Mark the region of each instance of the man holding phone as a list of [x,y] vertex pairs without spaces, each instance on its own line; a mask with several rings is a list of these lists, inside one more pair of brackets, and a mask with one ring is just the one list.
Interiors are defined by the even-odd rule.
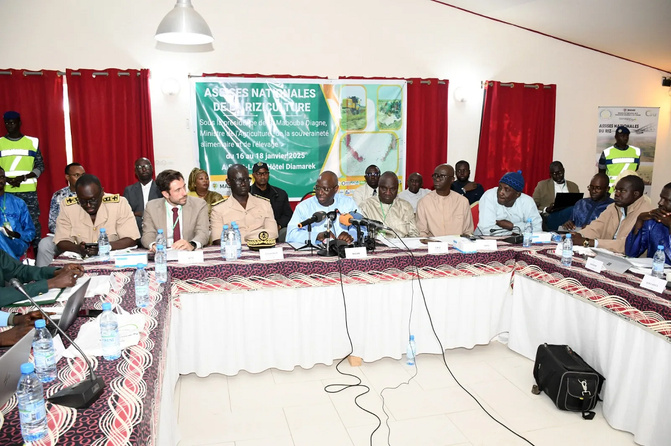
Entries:
[[105,194],[98,178],[90,174],[84,174],[77,180],[75,188],[77,196],[64,199],[61,205],[61,210],[57,219],[54,241],[59,250],[76,252],[83,257],[97,255],[98,251],[97,241],[101,227],[106,229],[112,250],[122,249],[135,246],[140,234],[132,211],[126,199],[118,194]]

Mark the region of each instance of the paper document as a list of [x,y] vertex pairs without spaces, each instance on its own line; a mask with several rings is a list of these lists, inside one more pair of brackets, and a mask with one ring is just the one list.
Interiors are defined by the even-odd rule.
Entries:
[[[121,349],[127,348],[138,344],[140,337],[140,331],[144,328],[146,316],[141,313],[131,314],[117,306],[114,311],[123,311],[123,314],[117,314],[120,338]],[[88,355],[102,356],[102,351],[99,319],[102,314],[96,318],[91,320],[83,325],[80,330],[75,341],[84,352]],[[72,345],[64,351],[64,357],[73,358],[81,355]]]

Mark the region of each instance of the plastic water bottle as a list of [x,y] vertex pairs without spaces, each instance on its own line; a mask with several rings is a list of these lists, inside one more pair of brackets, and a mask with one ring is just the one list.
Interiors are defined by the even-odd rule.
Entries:
[[664,246],[660,244],[657,246],[657,250],[653,256],[652,267],[652,276],[657,278],[664,279],[664,273],[665,259]]
[[36,374],[43,383],[47,383],[53,381],[57,375],[57,368],[52,336],[48,330],[44,319],[38,319],[34,321],[36,330],[32,343]]
[[224,256],[226,261],[231,261],[237,259],[237,246],[234,228],[233,230],[232,226],[227,228],[224,232],[223,236],[224,238],[223,242]]
[[118,327],[117,315],[112,310],[110,302],[104,302],[102,305],[103,312],[100,318],[99,325],[100,323],[101,342],[104,360],[114,360],[119,358],[121,353],[120,348],[120,339]]
[[532,220],[533,219],[529,218],[524,228],[523,237],[523,247],[530,247],[533,234],[533,229]]
[[156,251],[154,259],[155,263],[155,276],[158,283],[163,283],[167,282],[167,263],[166,240],[165,236],[162,229],[158,229],[158,232],[156,240]]
[[236,258],[241,258],[242,246],[241,238],[241,234],[238,226],[236,222],[234,220],[231,224],[235,233],[235,237],[237,248]]
[[220,249],[222,258],[226,259],[226,253],[225,249],[226,245],[226,234],[228,230],[228,225],[224,224],[223,226],[221,235],[220,240]]
[[415,342],[414,335],[410,335],[409,342],[407,348],[406,354],[407,364],[410,365],[415,365],[416,346]]
[[110,261],[110,256],[111,246],[105,228],[100,228],[98,240],[98,255],[102,261]]
[[35,370],[33,363],[27,362],[20,365],[21,376],[18,383],[16,395],[17,395],[20,423],[21,431],[23,439],[26,443],[36,441],[46,436],[48,432],[46,409],[43,386],[40,380],[34,372]]
[[572,262],[573,254],[573,245],[571,233],[567,233],[564,240],[562,243],[562,254],[561,261],[562,265],[567,267],[571,266]]
[[145,266],[141,264],[138,264],[134,277],[136,304],[137,307],[142,308],[146,307],[150,304],[149,285],[149,280],[147,271],[145,270]]

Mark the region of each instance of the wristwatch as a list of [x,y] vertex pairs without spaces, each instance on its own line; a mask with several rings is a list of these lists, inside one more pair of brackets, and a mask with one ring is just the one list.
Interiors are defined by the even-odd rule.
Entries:
[[193,241],[188,242],[190,243],[190,244],[193,248],[195,251],[197,248],[197,244]]
[[7,322],[7,326],[14,326],[14,319],[16,315],[16,313],[11,312],[8,317]]
[[589,247],[589,245],[590,239],[586,238],[585,238],[583,242],[583,246],[585,247]]

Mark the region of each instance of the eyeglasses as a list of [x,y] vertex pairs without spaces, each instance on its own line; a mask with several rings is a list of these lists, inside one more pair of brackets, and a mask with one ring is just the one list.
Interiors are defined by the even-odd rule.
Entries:
[[319,192],[321,191],[328,194],[329,193],[336,188],[334,187],[329,187],[315,186],[314,189],[315,192]]
[[376,178],[380,177],[380,173],[374,172],[372,173],[365,173],[365,175],[363,176],[367,177],[372,178],[370,177]]
[[97,197],[87,200],[83,200],[79,199],[79,201],[80,205],[85,206],[95,206],[99,201],[101,197]]
[[135,169],[139,171],[144,170],[151,170],[152,168],[152,166],[150,165],[137,165],[139,166],[135,166]]
[[245,177],[241,178],[230,178],[230,180],[236,184],[241,185],[250,182],[251,178],[249,177]]
[[587,188],[589,191],[595,190],[593,191],[600,191],[608,189],[608,187],[592,186],[591,185],[587,186]]
[[435,173],[431,175],[434,180],[444,179],[449,177],[450,178],[454,178],[454,175],[450,176],[446,174],[437,174]]
[[269,176],[269,172],[268,171],[264,172],[259,172],[261,171],[254,173],[254,175],[263,176]]

